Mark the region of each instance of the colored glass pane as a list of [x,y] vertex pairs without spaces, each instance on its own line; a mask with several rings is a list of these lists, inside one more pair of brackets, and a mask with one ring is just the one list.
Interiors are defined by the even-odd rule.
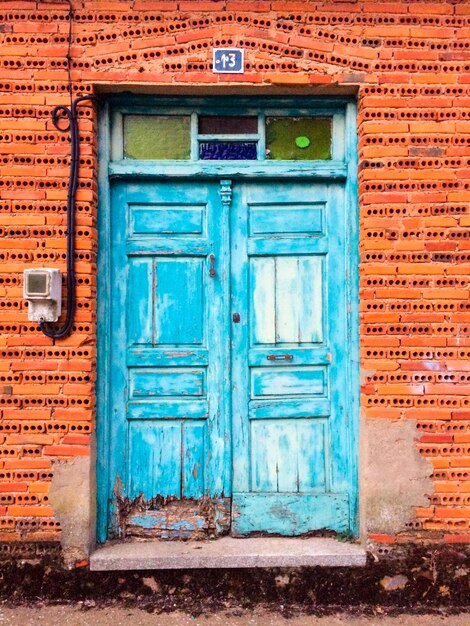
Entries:
[[267,117],[266,122],[266,158],[276,160],[324,160],[331,159],[332,118],[306,117]]
[[257,142],[220,142],[212,141],[210,142],[201,142],[199,146],[199,157],[203,160],[257,160]]
[[256,134],[258,131],[258,118],[255,116],[199,116],[198,126],[199,134],[209,134],[213,135],[218,134]]
[[181,160],[190,158],[190,116],[127,115],[124,119],[124,158],[144,160]]

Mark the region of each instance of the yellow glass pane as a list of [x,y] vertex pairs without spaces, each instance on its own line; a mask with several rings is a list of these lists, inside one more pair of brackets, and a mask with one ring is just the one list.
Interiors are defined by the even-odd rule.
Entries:
[[190,116],[127,115],[124,119],[124,158],[143,160],[182,160],[190,158]]

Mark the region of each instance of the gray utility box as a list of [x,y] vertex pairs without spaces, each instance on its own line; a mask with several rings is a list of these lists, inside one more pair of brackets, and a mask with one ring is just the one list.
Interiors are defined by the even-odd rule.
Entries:
[[61,295],[62,287],[61,270],[53,268],[38,268],[24,270],[23,297],[29,301],[28,312],[28,319],[32,321],[56,322],[61,314]]

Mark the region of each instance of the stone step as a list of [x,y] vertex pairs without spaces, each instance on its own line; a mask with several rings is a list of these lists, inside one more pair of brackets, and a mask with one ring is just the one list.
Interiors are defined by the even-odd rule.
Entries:
[[170,569],[224,568],[317,567],[360,567],[366,565],[366,550],[360,545],[341,541],[331,538],[254,537],[246,538],[223,537],[216,540],[208,541],[169,542],[149,540],[140,540],[109,542],[97,548],[90,558],[90,568],[94,571]]

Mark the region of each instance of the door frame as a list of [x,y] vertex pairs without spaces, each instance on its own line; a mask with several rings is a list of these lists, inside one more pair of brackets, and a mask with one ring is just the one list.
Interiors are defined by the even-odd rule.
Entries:
[[[357,105],[353,98],[298,97],[278,97],[272,96],[237,98],[235,105],[232,96],[216,96],[209,98],[154,96],[109,95],[101,109],[98,122],[98,247],[97,274],[97,328],[96,435],[97,441],[96,470],[97,492],[97,542],[105,542],[113,513],[110,469],[111,465],[109,398],[109,377],[112,371],[110,344],[111,271],[110,262],[111,232],[111,179],[157,180],[178,178],[204,180],[228,178],[234,180],[247,178],[252,179],[342,180],[345,190],[345,207],[348,222],[346,248],[348,306],[347,333],[347,349],[351,357],[348,361],[348,383],[347,396],[350,400],[347,414],[349,449],[350,522],[351,535],[357,536],[359,532],[359,399],[360,395],[359,356],[359,227],[358,202]],[[190,107],[209,113],[217,112],[248,113],[267,109],[280,110],[287,115],[318,113],[331,115],[340,114],[344,122],[344,158],[340,160],[300,162],[263,162],[183,161],[179,163],[124,161],[114,147],[122,138],[112,123],[113,117],[122,112],[143,113],[161,112],[162,108],[187,112]],[[341,140],[333,134],[332,142]],[[290,163],[288,173],[285,164]]]

